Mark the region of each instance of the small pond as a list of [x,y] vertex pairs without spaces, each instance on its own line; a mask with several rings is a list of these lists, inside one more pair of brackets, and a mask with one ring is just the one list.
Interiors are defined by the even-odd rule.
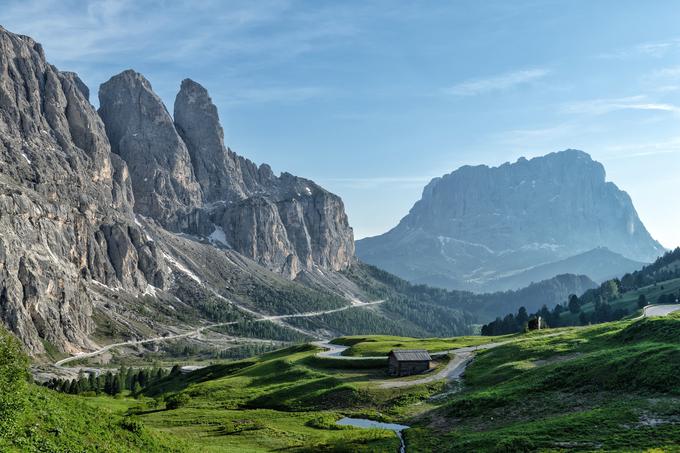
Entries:
[[385,429],[394,431],[400,440],[400,453],[405,453],[405,444],[402,435],[402,431],[409,428],[409,426],[391,423],[380,422],[368,419],[345,417],[336,422],[338,425],[347,426],[352,426],[360,428],[366,428]]

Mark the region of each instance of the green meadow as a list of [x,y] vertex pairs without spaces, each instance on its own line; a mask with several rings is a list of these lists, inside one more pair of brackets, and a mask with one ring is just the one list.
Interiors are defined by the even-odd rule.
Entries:
[[506,451],[645,451],[652,447],[664,451],[678,451],[680,435],[680,314],[665,317],[622,321],[587,327],[556,329],[504,337],[470,337],[434,339],[375,336],[337,338],[336,343],[347,345],[355,356],[383,355],[392,348],[425,348],[432,352],[502,340],[502,346],[479,351],[460,382],[440,382],[397,389],[380,388],[387,379],[385,359],[345,359],[317,357],[318,348],[309,344],[295,346],[243,360],[226,362],[185,374],[170,375],[145,388],[139,395],[83,396],[64,395],[26,383],[22,391],[25,397],[13,423],[14,437],[0,437],[4,451],[123,451],[254,452],[276,451],[397,452],[400,444],[393,431],[336,426],[336,421],[345,416],[401,423],[412,427],[404,432],[408,452]]
[[365,357],[376,356],[387,356],[392,349],[424,349],[430,352],[438,352],[470,346],[475,346],[497,341],[500,339],[509,338],[513,336],[482,337],[484,336],[469,336],[449,338],[415,338],[392,336],[374,335],[376,336],[349,336],[336,339],[331,342],[336,344],[350,347],[342,355],[351,356]]

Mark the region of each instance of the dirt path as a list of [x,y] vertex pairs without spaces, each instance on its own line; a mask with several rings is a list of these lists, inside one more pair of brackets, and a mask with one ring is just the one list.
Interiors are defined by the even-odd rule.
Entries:
[[[446,380],[451,381],[460,379],[465,370],[474,357],[475,352],[479,350],[489,349],[514,342],[519,340],[507,340],[509,341],[489,343],[482,345],[460,348],[441,352],[435,354],[439,355],[450,354],[450,360],[446,366],[437,372],[426,375],[420,379],[404,381],[394,380],[381,381],[378,386],[380,388],[400,388],[435,382],[441,380]],[[554,334],[549,335],[554,337]]]
[[[445,379],[450,381],[460,379],[465,370],[474,357],[474,353],[479,350],[489,349],[515,342],[523,341],[527,339],[516,339],[457,349],[439,352],[434,354],[451,354],[451,360],[444,368],[433,374],[425,375],[421,379],[404,381],[394,380],[379,381],[378,388],[400,388],[429,383]],[[350,347],[331,344],[327,341],[313,343],[318,346],[327,349],[316,354],[320,357],[330,357],[342,359],[357,359],[358,357],[340,355]],[[644,317],[659,316],[664,316],[680,310],[680,303],[671,305],[649,305],[643,308],[643,312],[636,320]],[[551,337],[561,335],[567,332],[555,332],[541,336],[540,338]],[[367,359],[384,358],[384,356],[374,356],[372,357],[361,357]]]
[[326,340],[324,341],[320,341],[312,342],[312,344],[316,346],[325,349],[315,354],[319,357],[330,357],[344,359],[355,358],[348,356],[342,356],[342,352],[350,348],[348,346],[338,345],[330,343],[330,340]]
[[[108,345],[92,352],[78,354],[61,360],[54,363],[55,366],[60,367],[70,362],[99,355],[112,349],[120,347],[138,345],[173,340],[195,336],[206,330],[217,327],[237,324],[237,321],[210,324],[182,333],[155,337],[139,340],[132,340]],[[263,315],[254,311],[247,309],[248,313],[253,314],[260,317],[255,322],[271,321],[275,322],[295,318],[305,318],[340,312],[348,309],[365,307],[383,303],[386,300],[378,300],[378,301],[359,303],[354,303],[335,309],[321,311],[281,315]]]
[[[523,339],[515,339],[499,342],[495,342],[474,346],[460,348],[433,353],[435,355],[450,355],[451,359],[445,367],[435,373],[425,374],[422,378],[414,380],[398,380],[394,379],[376,382],[375,384],[380,388],[400,388],[435,382],[441,380],[446,380],[451,381],[459,379],[473,358],[476,351],[494,348],[507,344],[525,340]],[[313,344],[326,350],[317,353],[317,357],[330,357],[338,359],[350,360],[363,359],[384,359],[386,356],[367,356],[363,357],[345,356],[340,354],[350,347],[332,344],[328,341],[318,341]],[[564,334],[565,332],[555,332],[544,335],[541,335],[540,338],[552,337]]]
[[646,317],[657,316],[665,316],[672,313],[680,310],[680,304],[671,304],[667,305],[649,305],[644,307],[642,316]]

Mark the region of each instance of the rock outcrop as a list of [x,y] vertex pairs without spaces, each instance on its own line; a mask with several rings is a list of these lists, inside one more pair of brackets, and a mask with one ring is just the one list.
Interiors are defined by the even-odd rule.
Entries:
[[183,141],[175,129],[172,118],[159,97],[154,93],[150,84],[143,76],[131,70],[127,70],[113,77],[101,86],[99,93],[100,106],[99,113],[106,126],[106,133],[111,144],[111,150],[125,160],[129,169],[135,198],[135,211],[145,216],[154,218],[166,227],[177,231],[187,227],[182,223],[191,210],[202,205],[203,195],[195,177],[189,154]]
[[[485,166],[466,166],[440,178],[435,178],[425,187],[422,197],[396,227],[383,235],[358,241],[357,252],[361,259],[414,281],[475,290],[507,289],[525,286],[531,282],[508,279],[532,268],[563,260],[603,246],[636,262],[651,262],[665,250],[651,237],[638,217],[629,196],[610,182],[605,182],[605,168],[582,151],[568,150],[529,160],[522,158],[515,163],[493,168]],[[580,261],[581,269],[555,268],[556,273],[571,273],[583,271],[584,262]],[[607,269],[593,269],[593,274],[602,275]],[[513,283],[511,287],[502,286],[504,281]]]
[[[176,98],[174,108],[174,119],[177,130],[186,144],[190,154],[197,180],[204,191],[205,201],[209,203],[224,200],[232,200],[237,201],[245,198],[260,186],[259,181],[272,173],[264,171],[260,173],[255,165],[240,158],[234,153],[227,150],[224,143],[224,132],[219,120],[217,109],[210,98],[206,89],[199,84],[189,79],[185,79]],[[241,165],[245,165],[245,172]]]
[[189,79],[183,81],[174,105],[174,125],[161,101],[153,92],[149,83],[140,75],[127,70],[102,85],[100,92],[100,111],[114,152],[122,157],[131,169],[136,211],[155,220],[172,230],[208,237],[217,233],[222,245],[230,247],[263,265],[292,279],[304,270],[311,270],[316,266],[335,271],[346,269],[354,258],[353,232],[348,222],[341,199],[308,180],[285,173],[277,177],[267,164],[257,165],[227,148],[224,143],[224,134],[216,108],[204,87]]
[[[171,268],[179,265],[166,255],[170,245],[152,241],[141,225],[210,237],[214,244],[232,249],[292,279],[305,269],[341,270],[352,262],[354,252],[352,234],[341,200],[311,182],[288,174],[276,177],[267,165],[258,166],[225,148],[216,109],[202,86],[186,80],[178,97],[177,126],[147,80],[133,71],[125,71],[104,84],[99,93],[101,104],[99,114],[89,102],[89,90],[75,73],[62,72],[47,63],[42,47],[29,37],[12,34],[0,27],[0,318],[24,343],[33,356],[54,349],[72,354],[95,346],[90,337],[94,330],[93,312],[120,326],[133,325],[117,311],[132,309],[120,303],[114,311],[105,298],[118,293],[127,302],[160,289],[171,292],[177,283]],[[244,258],[238,266],[256,266]],[[103,299],[93,288],[109,293]]]
[[61,72],[47,63],[41,46],[30,38],[12,34],[0,28],[0,317],[22,340],[32,354],[42,353],[47,343],[62,351],[74,351],[92,345],[88,337],[94,328],[91,300],[83,285],[93,279],[104,285],[124,286],[134,293],[144,291],[149,283],[163,285],[165,268],[154,245],[144,240],[131,215],[134,201],[127,167],[122,160],[112,157],[102,121],[88,100],[86,87],[75,74]]

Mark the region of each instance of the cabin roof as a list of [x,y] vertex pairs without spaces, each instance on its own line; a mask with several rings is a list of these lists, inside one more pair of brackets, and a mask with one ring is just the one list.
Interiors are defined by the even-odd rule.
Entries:
[[431,359],[430,355],[426,350],[418,349],[404,350],[406,349],[395,349],[390,352],[396,359],[398,361],[430,361]]

